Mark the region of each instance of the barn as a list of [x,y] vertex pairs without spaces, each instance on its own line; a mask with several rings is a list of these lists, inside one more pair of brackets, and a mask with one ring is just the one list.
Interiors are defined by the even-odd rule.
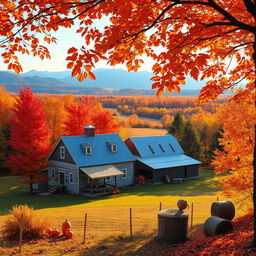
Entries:
[[135,167],[134,166],[135,176],[142,175],[145,179],[147,183],[159,183],[163,182],[167,180],[174,180],[178,178],[184,179],[193,178],[198,176],[198,166],[201,162],[184,154],[184,152],[177,140],[171,135],[165,135],[163,136],[135,137],[131,137],[125,140],[125,143],[131,152],[136,158]]

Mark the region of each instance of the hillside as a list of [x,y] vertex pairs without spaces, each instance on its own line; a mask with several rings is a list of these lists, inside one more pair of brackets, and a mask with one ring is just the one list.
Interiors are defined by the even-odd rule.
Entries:
[[[132,82],[136,80],[136,76],[143,76],[143,72],[138,74],[133,73],[134,79],[127,78],[126,76],[122,77],[125,71],[111,71],[108,75],[108,72],[100,70],[96,71],[96,75],[98,71],[101,75],[98,76],[96,82],[89,79],[82,83],[79,83],[76,79],[69,76],[65,78],[62,78],[68,75],[68,71],[62,72],[50,72],[32,71],[25,73],[22,75],[18,75],[11,72],[0,71],[0,85],[3,85],[9,92],[18,92],[20,88],[30,86],[35,93],[56,94],[63,94],[86,95],[86,94],[93,95],[120,95],[126,96],[130,95],[134,96],[141,95],[155,95],[155,91],[151,89],[151,84],[146,87],[144,78],[144,82],[140,79],[135,83]],[[200,90],[184,90],[179,94],[175,93],[171,95],[190,96],[197,96]],[[124,86],[129,86],[128,80],[133,88],[126,87]],[[135,89],[138,88],[144,88],[142,87],[150,88],[148,89]],[[116,88],[118,83],[120,88]],[[142,81],[140,86],[140,81]]]

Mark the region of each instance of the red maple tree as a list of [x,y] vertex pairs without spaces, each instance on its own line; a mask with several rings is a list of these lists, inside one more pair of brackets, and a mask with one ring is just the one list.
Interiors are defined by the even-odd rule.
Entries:
[[93,113],[91,118],[92,124],[96,129],[95,132],[98,134],[114,133],[118,133],[120,126],[118,123],[116,123],[110,111],[106,110],[101,110],[101,111],[94,113]]
[[50,131],[46,124],[45,115],[43,112],[43,105],[33,93],[29,87],[19,91],[19,96],[12,109],[13,114],[9,122],[11,126],[11,138],[8,142],[10,146],[14,149],[15,153],[9,156],[8,161],[8,165],[11,169],[13,174],[22,174],[25,178],[23,182],[30,185],[30,191],[33,192],[32,184],[47,180],[47,178],[42,173],[42,169],[47,166],[46,158],[51,148],[50,143]]
[[69,136],[70,135],[80,135],[84,133],[84,128],[85,126],[90,124],[91,118],[90,114],[94,107],[95,107],[95,103],[92,99],[92,98],[88,96],[84,96],[81,100],[71,103],[70,104],[66,106],[67,115],[67,119],[64,123],[65,129],[64,134]]

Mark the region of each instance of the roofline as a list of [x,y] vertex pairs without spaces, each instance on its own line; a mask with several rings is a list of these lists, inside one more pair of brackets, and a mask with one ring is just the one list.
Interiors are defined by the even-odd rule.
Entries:
[[61,140],[62,140],[62,135],[55,144],[54,146],[48,155],[46,159],[48,162],[49,160],[49,159],[52,154]]
[[[62,139],[63,136],[61,136],[58,141],[57,141],[55,145],[51,151],[47,158],[47,161],[49,161],[49,159],[52,154],[56,148],[57,146],[60,142],[61,140],[65,146],[66,151],[67,150],[71,157],[74,163],[79,167],[76,162],[73,158],[72,155],[68,149],[68,148]],[[62,162],[66,162],[64,161],[59,161]]]
[[103,164],[96,164],[92,165],[80,166],[77,165],[78,168],[83,168],[97,166],[111,165],[116,164],[131,163],[135,162],[137,159],[135,159],[131,161],[117,162],[115,162]]

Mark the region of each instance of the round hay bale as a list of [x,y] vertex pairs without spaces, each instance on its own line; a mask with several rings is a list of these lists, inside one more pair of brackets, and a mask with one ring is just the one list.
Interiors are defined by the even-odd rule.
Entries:
[[187,240],[187,234],[188,218],[188,214],[180,210],[172,209],[167,209],[160,211],[158,214],[158,227],[157,240],[162,241],[160,242],[175,243],[183,242]]
[[231,222],[228,220],[224,219],[214,216],[210,217],[209,217],[204,224],[204,232],[206,236],[212,236],[220,234],[224,234],[228,233],[233,230],[233,226]]
[[230,201],[217,201],[219,202],[214,202],[211,207],[211,214],[212,216],[216,216],[225,219],[232,220],[234,218],[235,214],[235,208],[232,202]]

